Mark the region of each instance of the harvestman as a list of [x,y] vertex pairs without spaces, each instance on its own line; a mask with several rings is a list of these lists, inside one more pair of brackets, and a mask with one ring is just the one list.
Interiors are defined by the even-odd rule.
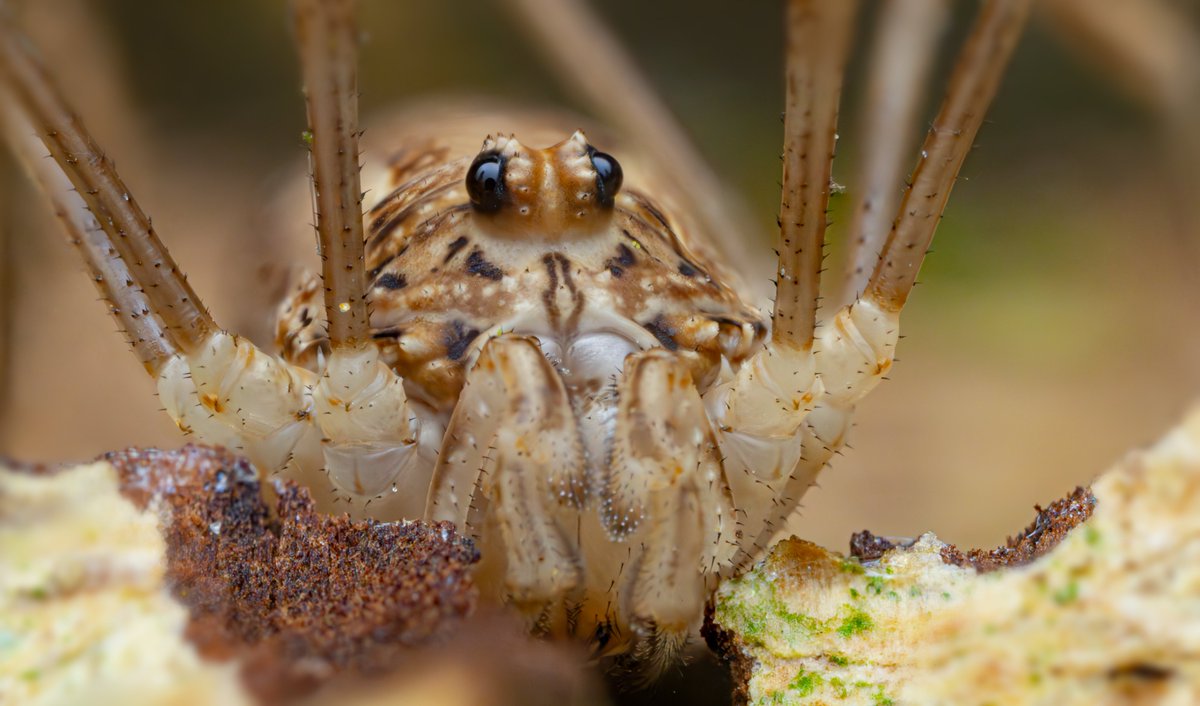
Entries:
[[[12,24],[0,21],[0,81],[10,138],[49,197],[132,348],[157,383],[161,400],[182,430],[246,454],[262,472],[295,478],[361,516],[454,521],[481,548],[480,585],[520,609],[535,631],[588,638],[597,652],[666,664],[695,628],[711,585],[757,558],[844,438],[855,404],[874,387],[893,362],[899,315],[960,169],[1028,15],[1030,0],[984,2],[890,230],[858,226],[846,303],[817,327],[819,282],[842,73],[857,9],[849,0],[794,0],[788,4],[784,169],[775,303],[767,317],[740,296],[710,250],[731,232],[701,166],[681,174],[698,179],[692,203],[650,193],[643,178],[575,133],[546,150],[525,146],[512,134],[490,134],[477,155],[451,154],[428,141],[395,160],[388,187],[364,215],[359,170],[355,22],[350,0],[295,0],[293,10],[308,109],[316,225],[322,257],[321,276],[302,285],[282,309],[280,358],[218,327],[183,276],[132,196]],[[628,125],[654,125],[656,104],[632,70],[617,65],[616,75],[629,81]],[[540,5],[553,28],[542,35],[552,48],[583,17],[574,2]],[[601,31],[583,28],[577,39],[619,58]],[[897,158],[872,157],[867,172],[888,174]],[[687,149],[665,140],[655,149],[687,161]],[[879,210],[869,191],[858,210]],[[921,76],[923,61],[914,54],[910,75]]]

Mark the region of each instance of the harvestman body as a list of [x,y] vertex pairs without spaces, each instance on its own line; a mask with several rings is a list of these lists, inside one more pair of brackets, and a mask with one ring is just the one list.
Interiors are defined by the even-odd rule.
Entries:
[[860,246],[882,252],[860,295],[816,328],[816,303],[841,75],[855,4],[841,0],[795,0],[789,4],[785,166],[776,301],[769,317],[741,299],[701,238],[704,232],[644,190],[637,176],[577,132],[546,150],[521,144],[513,134],[489,135],[478,154],[454,154],[430,140],[396,158],[383,197],[363,214],[358,165],[354,22],[349,1],[300,0],[293,4],[308,103],[322,277],[307,280],[280,309],[280,359],[217,327],[114,172],[14,29],[0,24],[0,77],[11,137],[50,197],[179,428],[246,454],[263,473],[294,477],[358,516],[452,521],[480,543],[480,586],[521,609],[536,631],[590,639],[598,654],[623,654],[665,662],[694,630],[713,582],[757,558],[843,440],[854,406],[890,367],[898,335],[898,317],[953,183],[1028,12],[1027,0],[985,2],[887,242]]

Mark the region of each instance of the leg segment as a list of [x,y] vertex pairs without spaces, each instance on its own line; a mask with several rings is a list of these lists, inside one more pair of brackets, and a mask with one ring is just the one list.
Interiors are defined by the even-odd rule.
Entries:
[[[288,466],[307,431],[310,403],[304,378],[284,363],[258,352],[250,343],[219,331],[113,167],[69,108],[22,38],[10,25],[0,23],[0,74],[12,138],[53,203],[132,345],[150,373],[158,377],[161,400],[183,431],[198,431],[205,440],[245,451],[264,472]],[[51,155],[48,159],[28,139],[35,132]]]
[[[534,621],[545,620],[552,602],[572,593],[580,585],[581,569],[577,543],[571,537],[576,531],[578,510],[586,500],[587,484],[583,451],[573,411],[562,381],[534,339],[508,334],[487,341],[468,377],[448,427],[443,447],[430,485],[427,520],[447,520],[467,529],[482,544],[481,585],[497,586]],[[560,625],[538,625],[545,629],[563,630]]]
[[757,534],[799,459],[801,426],[824,393],[813,351],[826,218],[842,78],[858,3],[811,0],[791,0],[787,7],[787,49],[785,139],[778,275],[772,335],[764,350],[742,366],[733,380],[708,391],[704,400],[712,419],[719,421],[722,443],[739,508],[745,508],[744,527],[752,536]]
[[[421,421],[411,412],[401,380],[381,359],[370,339],[364,252],[364,234],[358,145],[357,66],[357,34],[353,0],[292,0],[292,10],[310,128],[312,176],[317,235],[322,262],[325,308],[331,354],[313,395],[316,420],[322,431],[324,466],[334,484],[354,506],[376,500],[385,501],[374,511],[389,517],[416,517],[423,510],[424,490],[431,466],[420,453]],[[405,492],[397,499],[389,494],[400,484]]]
[[358,142],[357,69],[357,31],[354,19],[354,0],[292,0],[295,35],[303,78],[310,130],[312,177],[317,232],[326,292],[326,312],[332,347],[366,341],[368,337],[367,287],[363,260],[364,240]]
[[904,305],[942,214],[959,171],[971,147],[1021,34],[1031,6],[1031,0],[991,0],[985,4],[956,64],[945,99],[922,147],[921,157],[903,196],[898,214],[864,296],[897,311]]
[[899,188],[904,176],[903,171],[917,123],[917,112],[924,101],[925,89],[941,35],[948,21],[949,3],[945,0],[892,0],[884,4],[874,39],[866,104],[862,111],[864,130],[858,167],[852,219],[847,235],[850,250],[846,257],[845,284],[840,303],[854,302],[864,290],[888,235],[898,200]]
[[817,312],[824,238],[842,78],[857,8],[855,0],[790,0],[787,9],[786,103],[783,184],[780,218],[780,238],[775,307],[773,313],[772,342],[806,350],[811,348]]
[[[735,564],[752,558],[783,525],[828,459],[842,446],[854,407],[890,369],[898,336],[899,315],[945,203],[945,199],[991,100],[1029,9],[1029,0],[992,0],[986,4],[956,68],[945,103],[925,144],[924,152],[883,253],[862,299],[838,311],[813,340],[811,352],[772,340],[763,351],[741,368],[733,381],[714,387],[704,396],[711,418],[718,422],[721,446],[738,507],[752,509],[745,519],[746,551]],[[792,305],[781,297],[776,304],[776,324]]]
[[[763,351],[740,369],[733,382],[709,393],[709,405],[723,426],[778,440],[791,439],[822,392],[812,354],[836,126],[844,65],[857,8],[857,2],[822,2],[818,0],[792,0],[787,7],[787,104],[777,289],[771,339]],[[786,467],[776,471],[786,474]]]
[[88,272],[135,355],[151,374],[158,374],[167,359],[176,352],[174,338],[168,334],[160,320],[150,314],[150,303],[144,290],[125,284],[133,281],[124,261],[109,244],[109,237],[92,216],[86,204],[62,171],[49,156],[34,127],[12,103],[8,103],[3,120],[26,169],[49,197],[54,211],[67,231],[69,240],[78,248]]
[[698,391],[685,365],[674,355],[661,349],[653,349],[628,357],[619,386],[619,402],[610,464],[601,489],[600,517],[612,542],[626,542],[631,550],[618,584],[616,601],[625,622],[640,638],[634,657],[665,666],[683,644],[704,604],[706,576],[715,576],[718,567],[728,564],[737,548],[737,525],[733,500],[718,453],[717,441]]
[[[137,351],[152,372],[159,366],[168,347],[148,326],[144,329],[131,321],[134,314],[152,306],[162,326],[171,332],[171,347],[188,348],[198,345],[216,326],[154,231],[150,223],[115,170],[113,164],[91,138],[33,54],[28,43],[6,20],[0,20],[0,79],[12,124],[7,127],[14,140],[22,140],[32,126],[63,177],[34,162],[43,155],[32,154],[27,144],[16,146],[53,200],[96,277],[105,279],[105,294],[119,306],[118,318],[129,333]],[[134,282],[140,284],[146,307],[137,307],[139,297],[116,291],[134,289]],[[76,190],[72,197],[62,194],[65,180]],[[90,219],[81,216],[80,201],[92,215]],[[128,277],[117,279],[122,268]]]

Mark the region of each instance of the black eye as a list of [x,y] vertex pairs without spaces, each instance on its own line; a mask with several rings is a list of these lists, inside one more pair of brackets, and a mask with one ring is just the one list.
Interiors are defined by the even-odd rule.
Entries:
[[591,160],[597,176],[598,201],[601,205],[610,207],[614,204],[614,199],[622,184],[623,178],[623,172],[618,162],[612,156],[592,149],[590,153]]
[[485,212],[496,212],[505,203],[507,194],[504,178],[505,157],[495,153],[485,153],[477,157],[468,170],[466,178],[466,186],[470,200],[476,209]]

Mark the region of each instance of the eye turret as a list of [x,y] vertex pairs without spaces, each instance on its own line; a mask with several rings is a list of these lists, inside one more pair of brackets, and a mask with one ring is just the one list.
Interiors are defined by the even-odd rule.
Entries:
[[500,209],[507,200],[508,194],[505,182],[505,168],[507,160],[502,154],[495,152],[485,153],[477,156],[467,171],[466,184],[468,195],[475,209],[484,212],[494,212]]
[[614,200],[622,186],[624,172],[614,157],[591,146],[580,130],[565,140],[544,150],[522,146],[512,134],[489,135],[466,171],[465,186],[473,215],[472,226],[496,237],[529,238],[563,241],[590,237],[605,230],[614,217]]
[[623,181],[623,171],[616,159],[610,155],[596,150],[589,145],[588,153],[596,174],[597,202],[606,207],[611,207]]

